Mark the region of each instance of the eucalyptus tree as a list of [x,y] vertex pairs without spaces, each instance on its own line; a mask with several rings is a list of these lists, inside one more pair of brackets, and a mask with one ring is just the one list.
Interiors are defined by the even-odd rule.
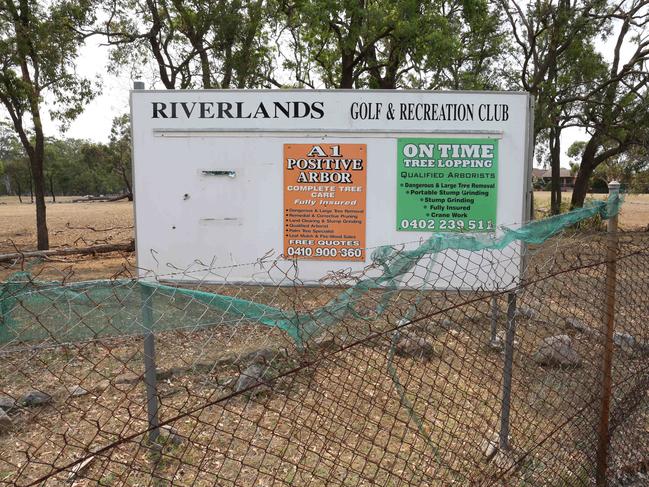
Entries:
[[499,42],[497,14],[489,9],[486,0],[423,1],[409,0],[278,0],[279,9],[283,15],[279,24],[282,45],[289,47],[281,51],[292,81],[299,86],[337,88],[374,88],[393,89],[401,87],[423,88],[476,86],[473,81],[483,78],[489,66],[485,61],[498,53],[494,48]]
[[615,33],[612,39],[613,43],[612,56],[604,71],[597,80],[597,84],[590,93],[579,100],[581,109],[579,115],[581,124],[586,130],[589,136],[582,150],[571,202],[572,207],[582,206],[589,186],[590,178],[599,165],[605,163],[613,158],[624,161],[622,155],[647,148],[649,139],[649,0],[631,0],[615,3],[606,15],[614,22]]
[[47,249],[49,245],[46,217],[44,167],[45,135],[41,116],[46,108],[42,99],[47,96],[54,101],[49,112],[54,118],[65,124],[77,116],[94,94],[91,82],[76,73],[75,62],[85,37],[79,31],[92,20],[92,4],[83,0],[73,2],[53,0],[0,0],[0,101],[7,112],[16,133],[29,160],[33,181],[36,209],[37,249]]
[[578,124],[577,117],[578,101],[592,91],[594,82],[604,69],[604,61],[594,48],[594,41],[607,32],[610,22],[607,12],[607,0],[534,0],[526,3],[515,0],[496,0],[501,7],[509,24],[511,41],[514,48],[514,57],[512,85],[531,93],[535,100],[534,144],[545,142],[548,146],[552,175],[551,192],[551,211],[555,214],[560,211],[561,199],[560,177],[561,135],[564,129]]
[[266,26],[269,13],[267,2],[262,0],[116,0],[106,5],[102,21],[98,22],[93,31],[104,35],[107,43],[113,47],[111,55],[114,66],[118,69],[130,66],[137,67],[152,61],[158,78],[165,88],[243,88],[259,86],[267,83],[272,60]]

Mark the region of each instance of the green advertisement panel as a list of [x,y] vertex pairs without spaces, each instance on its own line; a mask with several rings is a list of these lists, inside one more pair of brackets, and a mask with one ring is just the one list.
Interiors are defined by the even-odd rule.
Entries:
[[397,141],[397,231],[464,232],[491,232],[496,228],[498,165],[498,141],[494,139],[474,138],[402,138]]

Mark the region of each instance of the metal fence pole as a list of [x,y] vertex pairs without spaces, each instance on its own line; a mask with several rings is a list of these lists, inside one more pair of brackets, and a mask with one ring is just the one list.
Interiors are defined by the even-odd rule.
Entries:
[[140,284],[142,300],[142,312],[143,324],[146,330],[144,340],[144,357],[145,373],[144,377],[146,389],[148,422],[149,426],[149,440],[153,443],[157,441],[159,435],[158,402],[158,398],[155,357],[155,337],[152,330],[153,326],[153,292],[151,288],[145,285]]
[[[608,234],[607,242],[606,287],[604,322],[606,327],[603,334],[602,378],[601,383],[601,399],[598,438],[596,483],[598,487],[607,485],[607,464],[609,440],[609,420],[611,393],[613,344],[615,311],[616,263],[618,239],[617,233],[618,225],[618,215],[609,216],[607,228]],[[616,204],[619,193],[620,183],[614,181],[609,184],[609,210]]]
[[6,339],[8,342],[9,331],[8,333],[9,321],[9,316],[8,303],[7,305],[8,298],[5,298],[4,286],[0,284],[0,343],[3,343]]
[[497,330],[498,312],[498,308],[497,299],[496,295],[493,295],[491,301],[491,335],[490,340],[492,345],[496,344],[497,338]]
[[511,292],[506,296],[508,297],[507,320],[504,363],[503,378],[503,390],[501,410],[501,420],[499,440],[499,449],[504,450],[509,448],[510,415],[511,397],[511,391],[515,330],[516,292]]

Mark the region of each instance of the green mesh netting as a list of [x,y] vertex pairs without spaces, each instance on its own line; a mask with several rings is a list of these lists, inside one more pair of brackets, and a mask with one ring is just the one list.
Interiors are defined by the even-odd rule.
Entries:
[[[621,198],[614,194],[606,201],[592,202],[582,208],[560,215],[532,222],[516,230],[504,228],[501,235],[434,234],[415,249],[409,250],[388,246],[377,248],[371,255],[373,266],[383,270],[378,276],[364,278],[341,292],[323,306],[304,312],[282,309],[239,297],[136,280],[104,280],[73,283],[44,282],[35,280],[26,272],[17,273],[0,285],[0,344],[40,341],[56,344],[113,336],[133,335],[179,329],[199,329],[206,326],[245,322],[256,323],[284,330],[300,348],[321,332],[350,316],[360,319],[367,319],[355,306],[369,290],[382,290],[376,310],[377,316],[382,314],[404,275],[412,271],[423,258],[431,258],[424,279],[428,279],[436,255],[445,250],[479,251],[504,249],[513,243],[539,244],[566,228],[592,217],[608,218],[617,214],[621,205]],[[405,317],[413,313],[410,308]]]

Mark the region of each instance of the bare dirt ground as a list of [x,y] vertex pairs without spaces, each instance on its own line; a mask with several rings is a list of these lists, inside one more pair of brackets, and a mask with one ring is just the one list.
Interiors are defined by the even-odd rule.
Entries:
[[[97,244],[114,243],[125,243],[134,238],[132,203],[126,201],[112,202],[70,203],[71,198],[60,198],[56,203],[47,205],[47,214],[51,248],[64,247],[85,247]],[[132,272],[135,261],[133,254],[110,253],[94,256],[72,256],[63,258],[53,257],[36,264],[30,270],[44,279],[84,280],[111,277],[117,275],[128,276]],[[0,253],[35,250],[35,207],[31,204],[20,204],[16,198],[1,197],[0,202]],[[0,264],[0,280],[21,269],[20,265]]]
[[[47,207],[51,247],[81,247],[104,243],[124,243],[134,238],[132,203],[125,201],[110,203],[99,202],[87,203],[71,203],[71,197],[63,197]],[[117,276],[128,277],[134,273],[135,259],[133,254],[113,253],[87,257],[50,258],[41,263],[33,264],[32,271],[45,279],[87,280]],[[0,197],[0,253],[35,250],[35,205],[25,203],[20,204],[16,197]],[[649,225],[649,194],[626,195],[620,218],[620,227],[624,230],[645,230]],[[535,203],[540,217],[547,213],[549,202],[549,192],[535,192]],[[21,266],[0,264],[0,280],[19,270]],[[590,195],[589,199],[604,199],[607,195]],[[568,203],[571,193],[563,193],[563,200]]]
[[[510,456],[485,459],[484,444],[499,429],[503,354],[489,346],[490,301],[479,294],[398,292],[383,315],[371,315],[368,322],[350,316],[330,330],[339,343],[301,353],[284,333],[175,296],[156,295],[153,305],[156,317],[189,329],[159,332],[156,337],[161,417],[169,421],[181,440],[164,442],[158,451],[147,446],[141,338],[136,336],[81,341],[60,347],[44,338],[35,349],[16,342],[4,345],[0,357],[0,393],[18,398],[32,388],[54,395],[52,404],[11,412],[14,424],[0,439],[0,481],[24,485],[98,451],[74,485],[240,485],[389,486],[408,485],[586,486],[591,473],[600,349],[597,331],[605,267],[588,265],[603,258],[603,244],[595,239],[563,236],[565,254],[555,242],[534,254],[533,268],[544,278],[550,260],[557,278],[540,280],[521,293],[518,305],[535,311],[519,318],[512,390],[512,457],[520,463],[513,470]],[[96,297],[75,287],[75,294],[37,303],[14,316],[18,322],[34,322],[49,331],[61,325],[102,329],[105,321],[115,326],[139,313],[137,305],[121,316],[112,307],[127,307],[128,290],[113,300],[103,297],[101,316],[88,312]],[[649,337],[642,324],[646,304],[633,290],[636,282],[646,281],[647,258],[619,263],[619,300],[624,303],[620,329],[646,341]],[[417,315],[425,316],[455,303],[458,307],[415,324],[417,333],[431,342],[435,352],[428,360],[390,355],[390,330],[413,302],[418,302]],[[569,334],[583,362],[581,367],[543,368],[532,359],[541,339],[559,334]],[[249,353],[262,349],[270,350],[271,376],[258,394],[231,396],[241,371],[250,365]],[[272,295],[269,305],[309,312],[323,305],[336,294],[335,290],[288,288]],[[616,394],[630,390],[633,378],[645,375],[646,355],[617,349],[614,376]],[[623,243],[625,254],[645,245],[647,240],[636,235]],[[264,290],[232,286],[231,294],[260,296]],[[69,471],[52,476],[44,485],[65,485]],[[577,316],[590,331],[577,331],[563,320]],[[369,310],[381,301],[381,293],[365,295]],[[500,330],[504,329],[505,296],[499,296]],[[78,384],[90,393],[73,397],[68,391]],[[557,273],[579,262],[585,268],[571,273]]]
[[[593,331],[600,325],[604,269],[600,266],[542,281],[521,294],[519,305],[535,309],[537,314],[520,318],[514,367],[512,419],[512,443],[518,459],[526,453],[519,470],[510,472],[507,457],[490,463],[484,459],[484,443],[498,430],[502,382],[502,355],[489,347],[489,300],[479,300],[425,321],[419,333],[432,343],[436,354],[430,361],[395,356],[390,374],[390,334],[352,346],[353,341],[394,326],[413,299],[408,293],[398,295],[384,316],[370,320],[370,331],[360,319],[344,320],[336,331],[346,349],[336,345],[330,355],[298,354],[292,341],[278,330],[239,320],[175,296],[159,296],[154,311],[171,324],[156,335],[162,419],[181,416],[170,423],[181,438],[181,443],[166,442],[158,453],[147,446],[142,344],[140,336],[91,339],[61,346],[46,337],[28,343],[0,341],[0,393],[17,398],[32,388],[53,394],[53,404],[11,412],[14,423],[0,438],[0,483],[23,485],[117,441],[114,447],[96,455],[73,485],[444,485],[585,485],[592,468],[594,411],[600,352],[597,336],[568,327],[563,319],[577,316]],[[72,246],[124,242],[132,238],[132,206],[126,202],[112,203],[59,203],[48,206],[52,246]],[[56,336],[60,325],[95,330],[137,319],[141,310],[116,293],[117,300],[99,301],[88,291],[76,291],[15,314],[19,324]],[[94,257],[50,259],[29,268],[43,279],[81,280],[129,275],[133,270],[134,256],[113,254]],[[619,300],[625,303],[619,328],[647,341],[644,324],[647,259],[619,265]],[[10,201],[0,207],[0,252],[34,249],[33,206]],[[333,295],[320,289],[288,289],[263,297],[264,290],[236,287],[220,291],[281,308],[309,312],[325,304]],[[282,377],[269,383],[263,394],[227,399],[247,362],[241,357],[262,347],[273,350],[273,374]],[[602,248],[588,238],[568,237],[535,254],[534,268],[546,273],[575,259],[571,251],[593,259],[603,259]],[[543,369],[531,359],[542,337],[568,333],[584,362],[580,368]],[[623,229],[643,229],[649,222],[649,195],[628,196],[620,219]],[[645,374],[646,356],[619,352],[613,380],[621,385]],[[629,235],[629,248],[646,247],[644,234]],[[45,485],[65,485],[69,471],[52,477]],[[417,311],[424,314],[441,306],[431,297]],[[0,267],[0,280],[22,268],[18,265]],[[73,397],[67,388],[81,386],[90,393]],[[504,296],[500,297],[500,330],[504,329]],[[445,316],[454,322],[451,327],[440,324]],[[403,397],[399,396],[397,381],[402,381]],[[444,304],[454,297],[439,296]],[[304,367],[291,375],[286,370]],[[103,307],[99,315],[88,312]]]
[[[624,201],[620,217],[620,228],[624,230],[645,230],[649,225],[649,194],[628,194],[624,196]],[[550,204],[550,192],[546,191],[534,191],[535,203],[535,208],[540,211],[539,217],[543,217],[549,208]],[[605,194],[589,194],[586,200],[605,200],[608,196]],[[564,192],[562,195],[562,205],[569,205],[572,192]]]

